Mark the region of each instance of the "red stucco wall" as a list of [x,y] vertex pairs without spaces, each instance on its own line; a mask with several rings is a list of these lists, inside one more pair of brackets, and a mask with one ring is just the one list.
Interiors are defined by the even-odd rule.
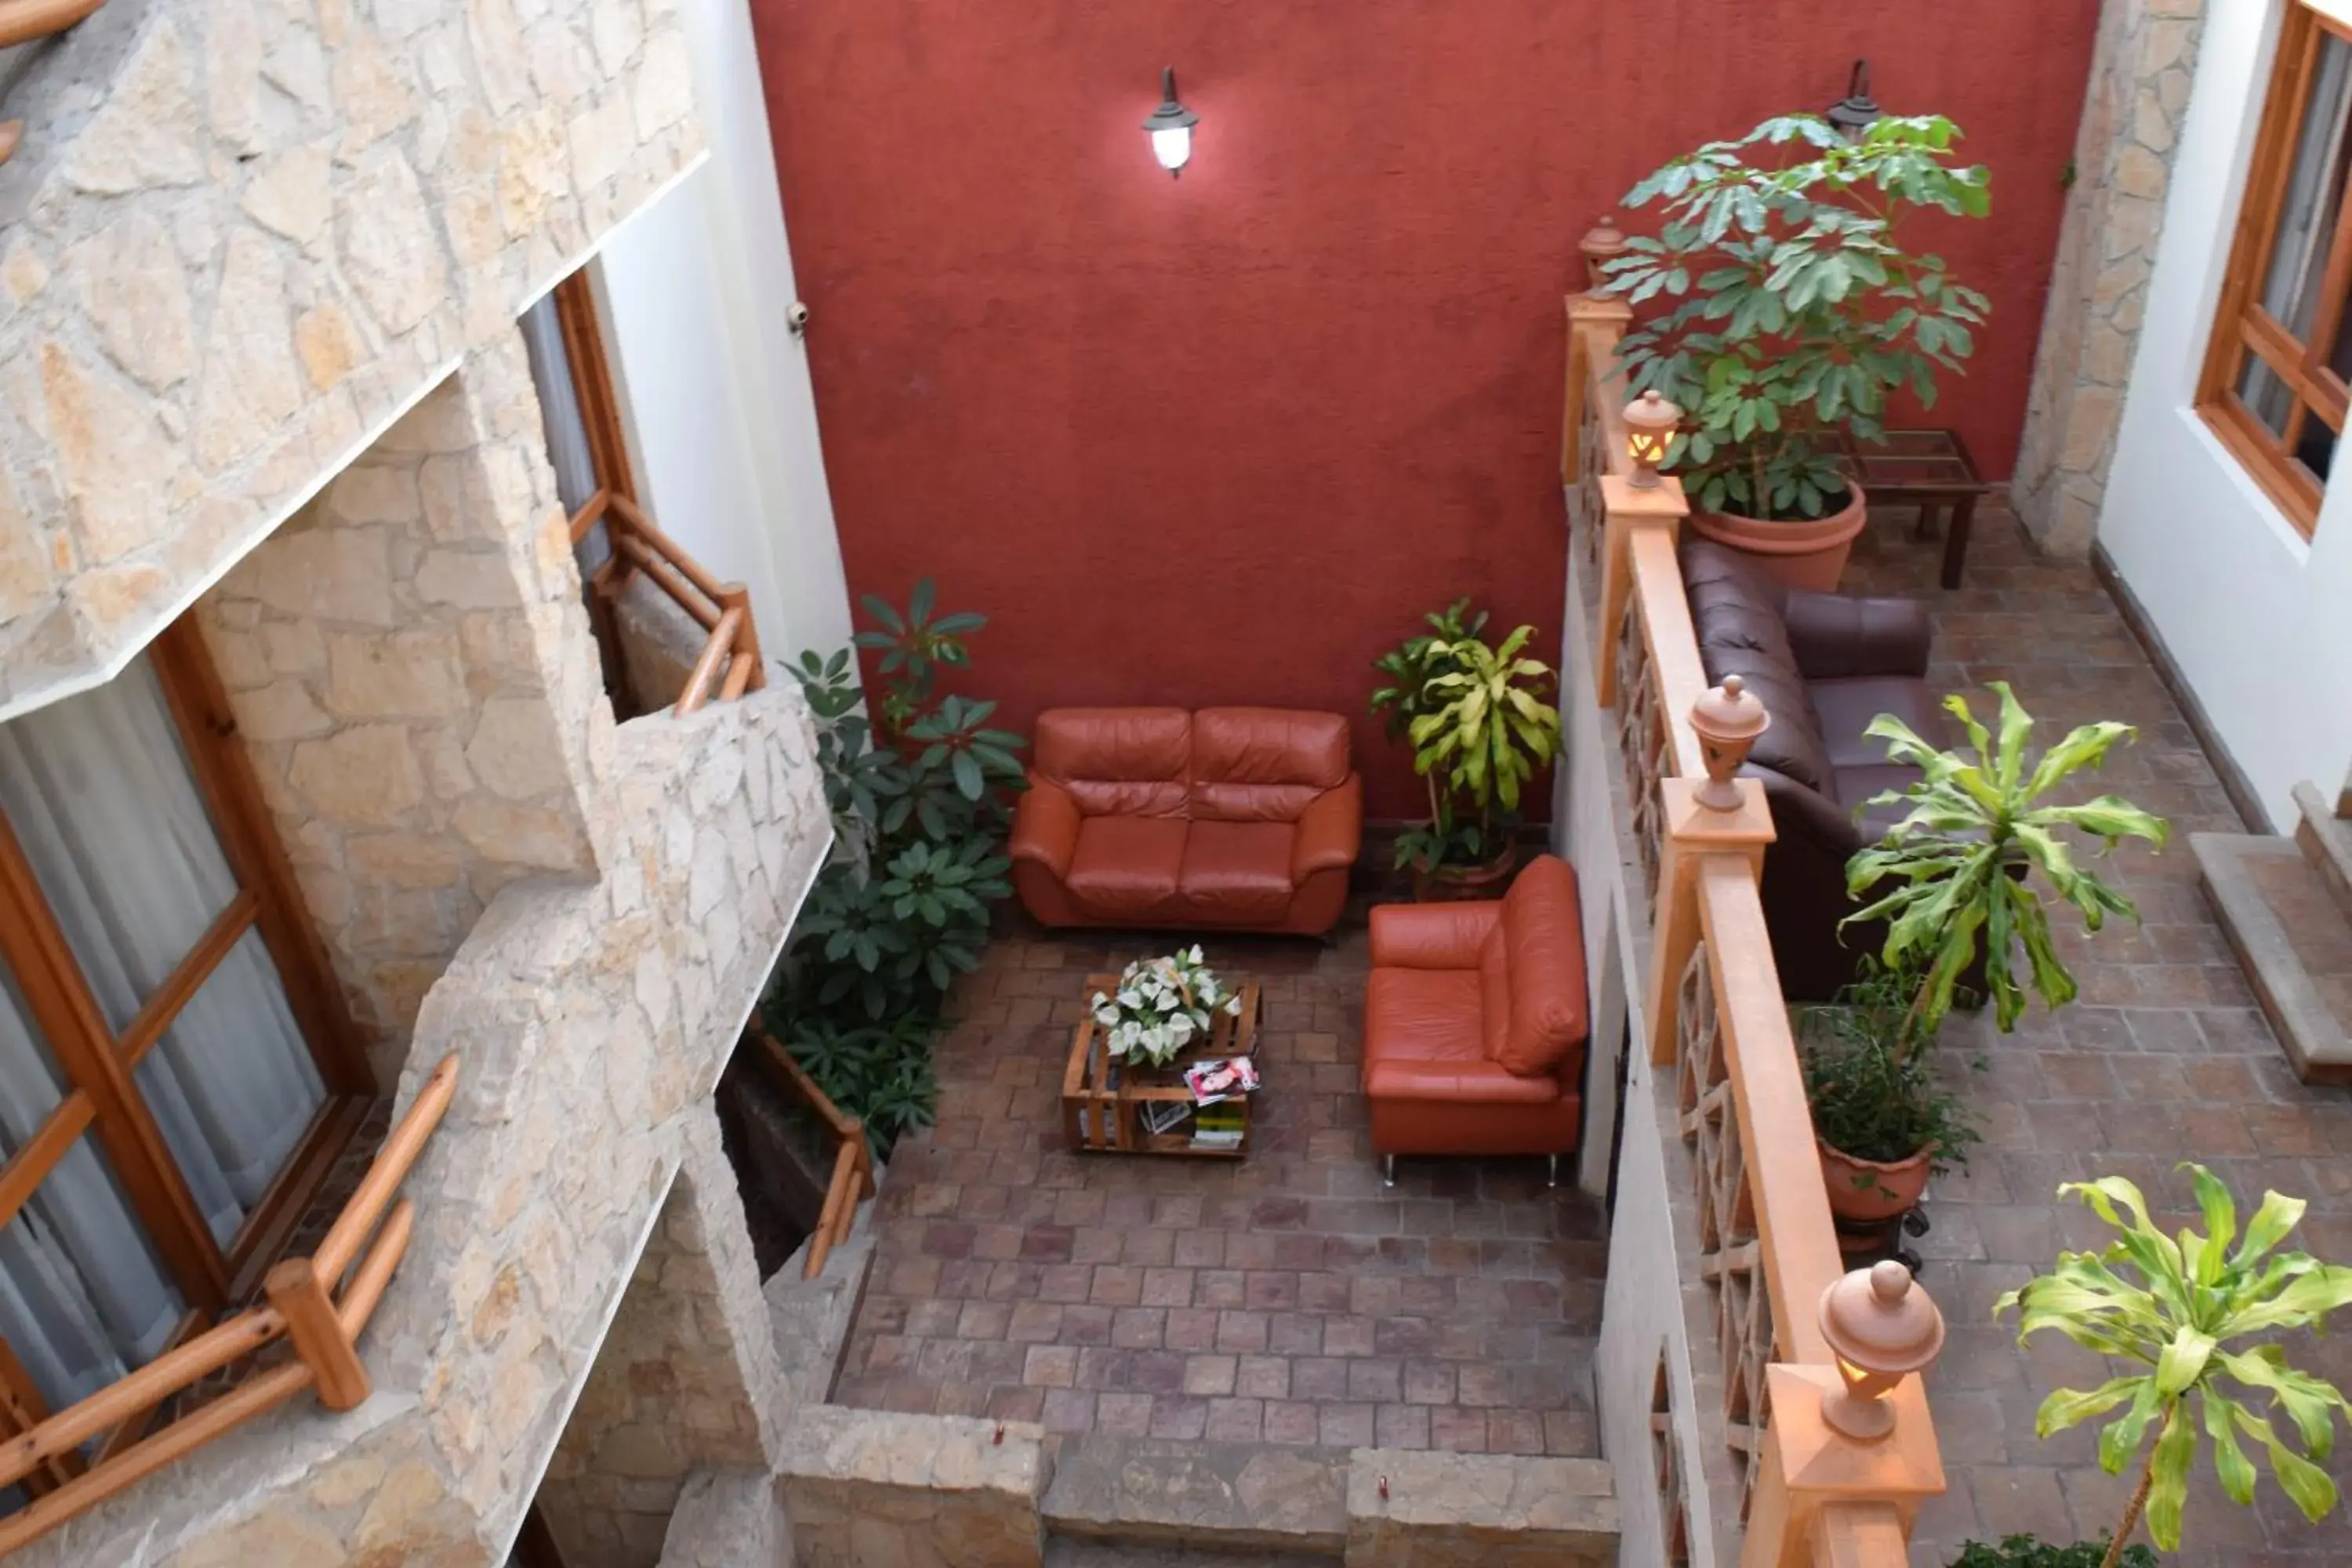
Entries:
[[[1085,5],[967,0],[752,0],[788,220],[803,297],[827,468],[852,590],[900,597],[919,575],[937,576],[944,603],[990,614],[973,689],[1003,698],[1015,722],[1051,704],[1265,702],[1361,711],[1370,658],[1412,628],[1418,612],[1465,593],[1558,647],[1564,531],[1555,468],[1562,368],[1559,296],[1576,277],[1574,242],[1596,214],[1663,158],[1791,106],[1818,107],[1842,93],[1850,59],[1867,54],[1889,109],[1953,114],[1994,174],[1995,216],[1943,246],[1958,274],[1992,296],[1996,325],[1945,408],[1992,474],[2011,467],[2086,69],[2094,0],[1976,0],[1945,6],[1814,0],[1099,0]],[[1181,180],[1157,170],[1139,126],[1170,60],[1202,126]],[[1374,816],[1407,816],[1420,796],[1407,763],[1359,722]]]

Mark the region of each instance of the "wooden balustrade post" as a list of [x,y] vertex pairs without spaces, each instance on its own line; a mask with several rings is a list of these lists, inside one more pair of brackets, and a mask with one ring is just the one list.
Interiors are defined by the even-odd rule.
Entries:
[[1590,293],[1566,295],[1564,301],[1567,328],[1566,379],[1563,419],[1562,482],[1572,487],[1580,478],[1580,435],[1588,400],[1606,396],[1605,388],[1614,384],[1613,362],[1616,343],[1632,319],[1632,310],[1623,301]]
[[1701,805],[1696,797],[1706,781],[1673,777],[1661,782],[1664,830],[1658,880],[1647,996],[1651,1061],[1662,1067],[1676,1060],[1680,979],[1702,932],[1696,875],[1703,861],[1713,856],[1732,856],[1746,862],[1751,877],[1760,875],[1763,852],[1775,835],[1761,782],[1750,778],[1729,781],[1738,793],[1738,807],[1726,812]]
[[1600,705],[1612,710],[1619,700],[1614,648],[1633,584],[1633,537],[1638,531],[1659,531],[1672,541],[1689,510],[1680,481],[1664,475],[1657,486],[1644,489],[1612,472],[1601,479],[1603,518],[1600,615],[1595,627],[1594,666]]
[[273,1266],[264,1279],[268,1300],[285,1320],[287,1334],[301,1362],[311,1371],[321,1403],[331,1411],[350,1410],[369,1396],[371,1379],[352,1339],[346,1334],[323,1279],[310,1258],[288,1258]]
[[1834,1367],[1777,1363],[1767,1369],[1772,1417],[1760,1440],[1766,1446],[1748,1515],[1739,1568],[1905,1568],[1912,1522],[1922,1501],[1947,1489],[1938,1447],[1918,1376],[1906,1377],[1888,1398],[1895,1417],[1888,1436],[1868,1443],[1838,1433],[1822,1415],[1823,1402],[1843,1393],[1843,1381]]

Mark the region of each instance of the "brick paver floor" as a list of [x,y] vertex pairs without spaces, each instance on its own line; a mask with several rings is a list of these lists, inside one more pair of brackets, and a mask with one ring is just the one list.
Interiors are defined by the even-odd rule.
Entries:
[[[1963,589],[1937,593],[1933,549],[1881,522],[1858,555],[1847,586],[1926,595],[1937,605],[1935,675],[1953,689],[2010,679],[2048,742],[2079,721],[2116,718],[2141,731],[2095,782],[2170,818],[2176,839],[2162,855],[2129,846],[2113,862],[2113,879],[2138,902],[2145,921],[2065,943],[2083,998],[2055,1016],[2036,1011],[2005,1037],[1986,1018],[1955,1019],[1943,1047],[1956,1065],[1982,1057],[1970,1091],[1984,1112],[1985,1146],[1931,1194],[1923,1278],[1949,1322],[1948,1348],[1928,1379],[1951,1489],[1921,1513],[1913,1563],[1943,1565],[1960,1540],[2028,1530],[2053,1542],[2105,1535],[2118,1516],[2131,1479],[2103,1475],[2087,1433],[2036,1439],[2034,1409],[2054,1386],[2092,1387],[2105,1377],[2098,1359],[2055,1342],[2019,1352],[2012,1329],[1992,1323],[1992,1301],[2065,1248],[2097,1245],[2105,1228],[2053,1195],[2060,1181],[2109,1173],[2130,1177],[2160,1201],[2170,1225],[2191,1223],[2189,1194],[2175,1162],[2200,1160],[2247,1196],[2272,1187],[2313,1202],[2297,1243],[2330,1261],[2352,1261],[2352,1095],[2299,1085],[2288,1068],[2205,900],[2185,838],[2191,830],[2246,831],[2180,714],[2090,567],[2033,558],[2003,510],[1980,518]],[[2313,1527],[2267,1481],[2251,1510],[2222,1499],[2207,1466],[2190,1498],[2179,1563],[2204,1568],[2352,1563],[2352,1518]],[[2324,1342],[2296,1335],[2296,1362],[2352,1387],[2352,1347],[2340,1333]]]
[[1259,977],[1266,1004],[1256,1055],[1265,1080],[1246,1161],[1071,1153],[1063,1149],[1059,1089],[1086,978],[1170,945],[1150,936],[1000,938],[956,998],[963,1020],[941,1042],[940,1124],[898,1149],[881,1203],[879,1250],[835,1398],[849,1405],[1041,1420],[1050,1429],[1180,1438],[1594,1456],[1591,1385],[1607,1239],[1600,1205],[1568,1185],[1547,1191],[1541,1161],[1402,1161],[1397,1187],[1383,1189],[1370,1150],[1357,1077],[1367,936],[1352,922],[1333,943],[1260,938],[1208,944],[1220,973]]

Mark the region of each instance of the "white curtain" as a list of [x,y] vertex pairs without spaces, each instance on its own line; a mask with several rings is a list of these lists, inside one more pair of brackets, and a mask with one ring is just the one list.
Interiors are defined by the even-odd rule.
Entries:
[[[562,504],[568,514],[576,514],[597,489],[597,479],[571,362],[563,340],[552,292],[538,300],[519,320],[541,412],[548,451]],[[583,584],[611,553],[599,523],[574,549]]]
[[[155,674],[143,657],[110,684],[0,727],[0,807],[31,862],[46,899],[110,1026],[120,1032],[191,951],[238,889],[191,773]],[[225,1247],[301,1136],[324,1095],[323,1085],[259,933],[248,931],[206,980],[137,1068],[134,1079],[215,1238]],[[93,1298],[98,1289],[79,1254],[99,1247],[109,1268],[123,1267],[146,1246],[131,1225],[81,1235],[82,1215],[58,1226]],[[25,1062],[0,1054],[0,1096],[15,1109],[57,1099],[55,1073],[37,1079]],[[102,1312],[118,1355],[152,1355],[150,1322],[127,1336]],[[10,1329],[10,1342],[30,1367],[43,1353]],[[31,1130],[6,1125],[12,1141]]]

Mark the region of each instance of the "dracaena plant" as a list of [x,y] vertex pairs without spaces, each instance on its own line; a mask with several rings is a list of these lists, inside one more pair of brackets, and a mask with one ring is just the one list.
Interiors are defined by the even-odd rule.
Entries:
[[2042,1436],[2119,1411],[2099,1434],[2098,1462],[2112,1475],[2141,1458],[2140,1476],[2106,1551],[2105,1568],[2115,1568],[2143,1511],[2150,1538],[2166,1552],[2179,1548],[2187,1483],[2203,1439],[2225,1496],[2241,1504],[2252,1503],[2260,1472],[2251,1447],[2305,1518],[2317,1521],[2336,1505],[2337,1488],[2319,1464],[2332,1450],[2337,1416],[2352,1419],[2352,1406],[2332,1384],[2291,1366],[2275,1336],[2284,1331],[2320,1328],[2328,1313],[2352,1301],[2352,1270],[2278,1248],[2304,1216],[2305,1201],[2269,1192],[2240,1236],[2237,1205],[2227,1186],[2200,1165],[2188,1164],[2206,1230],[2169,1237],[2152,1224],[2137,1185],[2116,1176],[2061,1186],[2116,1230],[2116,1239],[2096,1253],[2063,1253],[2055,1268],[2000,1299],[1995,1315],[2019,1310],[2020,1341],[2051,1330],[2097,1353],[2136,1365],[2090,1391],[2059,1389],[2039,1407],[2036,1430]]
[[1896,234],[1903,220],[1922,210],[1980,218],[1989,209],[1987,170],[1952,165],[1958,130],[1943,116],[1885,117],[1851,142],[1817,115],[1769,119],[1738,140],[1709,142],[1642,180],[1622,201],[1630,208],[1659,202],[1664,217],[1655,236],[1637,236],[1607,268],[1607,290],[1653,312],[1622,340],[1619,359],[1631,388],[1656,390],[1685,410],[1685,426],[1667,457],[1699,506],[1770,520],[1821,519],[1845,504],[1841,436],[1866,443],[1881,436],[1888,398],[1906,387],[1923,407],[1933,404],[1938,371],[1960,372],[1989,307],[1984,296],[1952,280],[1940,257],[1905,249]]
[[[2001,1030],[2013,1029],[2031,991],[2053,1008],[2074,999],[2078,984],[2055,951],[2045,891],[2078,911],[2088,930],[2097,931],[2111,914],[2138,919],[2135,904],[2077,859],[2069,834],[2087,835],[2105,853],[2126,837],[2164,847],[2170,832],[2166,821],[2112,794],[2075,805],[2053,798],[2075,773],[2103,766],[2109,750],[2137,733],[2130,726],[2110,721],[2082,725],[2034,760],[2027,752],[2033,722],[2005,681],[1989,683],[2000,700],[1997,738],[1976,718],[1964,696],[1948,695],[1942,705],[1964,725],[1970,747],[1947,752],[1930,745],[1891,714],[1874,717],[1864,734],[1885,742],[1890,759],[1918,769],[1919,781],[1874,797],[1868,805],[1904,805],[1906,814],[1880,842],[1856,852],[1846,865],[1849,894],[1873,900],[1841,923],[1886,921],[1881,963],[1922,976],[1913,1007],[1917,1033],[1930,1036],[1953,1004],[1955,988],[1983,944],[1987,984]],[[2012,966],[2023,955],[2024,983]]]
[[1428,830],[1410,832],[1400,838],[1398,863],[1418,862],[1425,870],[1493,857],[1509,820],[1517,816],[1524,784],[1559,751],[1559,714],[1538,695],[1554,682],[1549,666],[1521,654],[1534,629],[1522,624],[1495,647],[1475,635],[1435,644],[1424,654],[1434,671],[1423,680],[1416,714],[1407,725],[1417,771],[1428,782],[1433,816]]

